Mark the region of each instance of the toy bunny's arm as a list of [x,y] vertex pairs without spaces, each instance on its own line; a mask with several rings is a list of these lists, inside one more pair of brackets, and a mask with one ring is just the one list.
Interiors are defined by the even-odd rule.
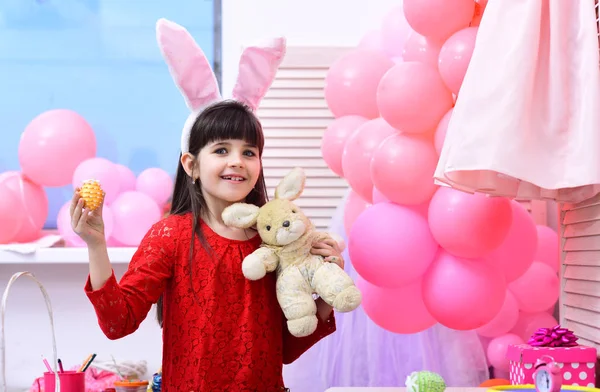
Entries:
[[267,247],[260,247],[252,253],[245,257],[242,263],[242,271],[245,277],[250,280],[258,280],[264,277],[266,273],[275,271],[279,262],[279,258],[275,251]]

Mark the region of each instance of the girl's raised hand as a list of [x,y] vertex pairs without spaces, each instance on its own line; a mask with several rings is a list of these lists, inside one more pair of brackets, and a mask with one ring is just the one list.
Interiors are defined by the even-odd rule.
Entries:
[[104,224],[102,215],[104,196],[100,205],[96,210],[92,211],[84,207],[84,201],[80,195],[80,188],[77,188],[74,193],[70,207],[71,224],[73,231],[89,246],[87,247],[105,243]]

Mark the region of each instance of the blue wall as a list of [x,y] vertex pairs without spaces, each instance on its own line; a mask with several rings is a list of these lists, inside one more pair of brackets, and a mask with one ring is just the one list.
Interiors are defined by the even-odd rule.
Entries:
[[[97,155],[128,166],[137,174],[148,167],[160,167],[172,173],[176,166],[179,149],[180,130],[188,114],[183,99],[173,83],[155,42],[155,21],[162,16],[186,27],[204,50],[210,62],[213,58],[213,0],[0,0],[0,170],[19,170],[17,150],[21,132],[32,118],[48,109],[63,108],[74,110],[86,118],[95,129],[98,146]],[[70,198],[72,187],[68,186],[61,188],[46,188],[51,204],[47,227],[54,227],[58,209]]]

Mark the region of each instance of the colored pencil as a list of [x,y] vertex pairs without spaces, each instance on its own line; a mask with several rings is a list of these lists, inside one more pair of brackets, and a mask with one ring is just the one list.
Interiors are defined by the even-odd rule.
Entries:
[[48,371],[48,372],[53,373],[54,373],[48,362],[45,358],[41,358],[43,359],[43,362]]
[[58,359],[58,364],[60,373],[64,373],[64,371],[61,359]]
[[83,362],[81,366],[78,370],[78,372],[82,372],[86,365],[92,357],[92,354],[90,354]]
[[89,361],[88,361],[86,365],[83,369],[82,371],[85,372],[91,364],[95,358],[96,356],[96,354],[93,354]]

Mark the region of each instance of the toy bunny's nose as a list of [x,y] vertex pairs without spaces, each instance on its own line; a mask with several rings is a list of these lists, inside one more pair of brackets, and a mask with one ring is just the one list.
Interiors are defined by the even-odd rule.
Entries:
[[282,223],[283,227],[288,227],[290,226],[290,222],[286,220],[287,221],[285,221]]

